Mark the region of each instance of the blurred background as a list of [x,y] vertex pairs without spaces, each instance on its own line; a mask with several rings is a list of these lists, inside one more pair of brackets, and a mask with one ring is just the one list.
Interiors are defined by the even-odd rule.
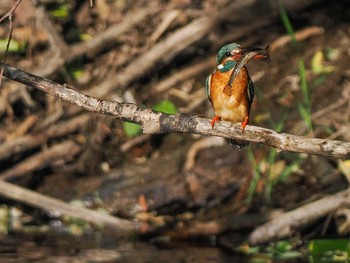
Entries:
[[[350,161],[277,151],[264,145],[252,144],[247,149],[235,151],[221,138],[183,134],[145,135],[138,125],[87,112],[30,87],[2,78],[0,93],[0,179],[77,206],[96,210],[140,224],[139,234],[135,235],[121,235],[116,231],[102,229],[86,222],[36,208],[0,195],[0,259],[9,262],[125,262],[174,262],[256,262],[307,262],[307,245],[315,239],[334,237],[343,245],[341,237],[347,236],[349,229],[348,212],[341,213],[341,222],[331,213],[313,220],[282,241],[255,247],[245,245],[250,233],[274,214],[290,210],[317,199],[347,189],[350,175]],[[0,24],[0,53],[3,62],[10,32],[12,36],[6,57],[7,64],[72,87],[81,92],[102,99],[134,103],[170,114],[181,113],[212,118],[214,113],[205,92],[205,78],[216,68],[216,54],[224,44],[235,42],[243,46],[268,47],[272,62],[252,61],[247,66],[254,83],[256,94],[251,113],[251,124],[295,135],[350,141],[350,50],[350,1],[312,0],[259,1],[193,0],[145,1],[99,0],[92,3],[88,1],[35,0],[21,2],[14,13],[12,30],[7,19]],[[16,3],[11,0],[1,0],[0,15],[4,16]]]

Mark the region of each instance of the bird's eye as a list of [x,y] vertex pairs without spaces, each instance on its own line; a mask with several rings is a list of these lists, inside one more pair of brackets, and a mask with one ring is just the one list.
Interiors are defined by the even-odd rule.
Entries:
[[226,52],[225,56],[226,55],[228,57],[232,56],[231,55],[231,52]]

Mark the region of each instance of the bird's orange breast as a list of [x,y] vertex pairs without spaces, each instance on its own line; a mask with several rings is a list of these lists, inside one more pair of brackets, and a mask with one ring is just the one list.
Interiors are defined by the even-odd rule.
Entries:
[[216,115],[221,117],[222,121],[223,120],[234,122],[241,122],[249,115],[250,109],[248,93],[248,81],[249,77],[246,67],[243,67],[233,82],[231,87],[227,86],[229,80],[233,69],[226,72],[220,72],[220,70],[216,70],[213,74],[211,78],[210,89],[210,95],[214,110]]

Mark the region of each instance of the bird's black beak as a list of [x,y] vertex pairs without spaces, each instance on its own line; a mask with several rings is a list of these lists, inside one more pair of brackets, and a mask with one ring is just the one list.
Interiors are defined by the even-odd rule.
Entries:
[[268,51],[268,46],[264,49],[263,49],[256,47],[241,47],[238,53],[234,54],[233,53],[233,57],[241,57],[245,56],[250,53],[255,53],[255,54],[252,59],[261,59],[268,63],[271,61]]

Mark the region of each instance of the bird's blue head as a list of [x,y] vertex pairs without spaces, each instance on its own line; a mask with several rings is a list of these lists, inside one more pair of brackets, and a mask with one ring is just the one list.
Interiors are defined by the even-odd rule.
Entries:
[[235,43],[231,43],[222,47],[219,51],[217,55],[217,64],[221,64],[225,58],[230,57],[231,57],[236,53],[238,54],[241,50],[241,46]]

